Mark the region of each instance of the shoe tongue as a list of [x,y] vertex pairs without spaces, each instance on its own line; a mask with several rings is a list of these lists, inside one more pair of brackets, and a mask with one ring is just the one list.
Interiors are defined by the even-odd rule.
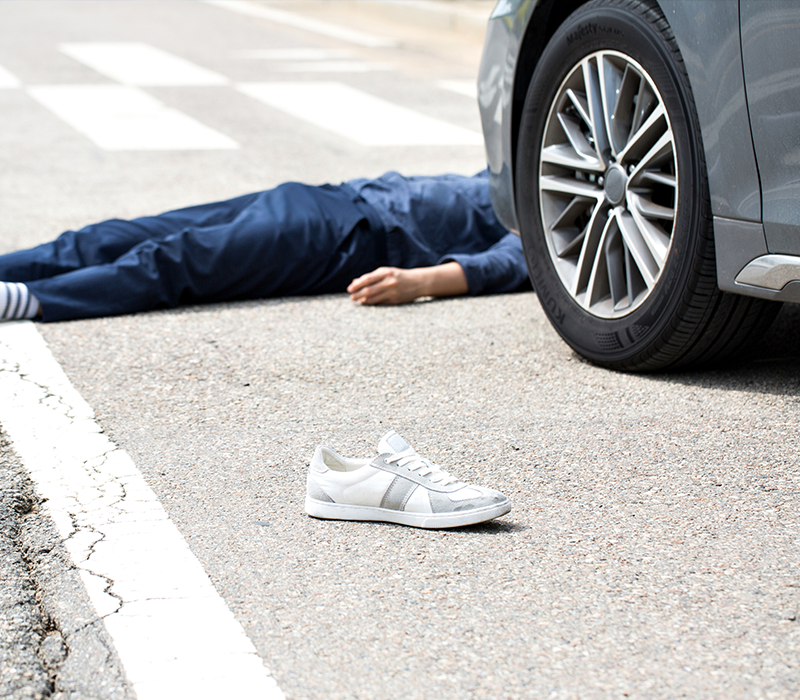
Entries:
[[378,454],[397,454],[410,449],[410,445],[398,434],[392,430],[384,435],[380,440],[378,444]]

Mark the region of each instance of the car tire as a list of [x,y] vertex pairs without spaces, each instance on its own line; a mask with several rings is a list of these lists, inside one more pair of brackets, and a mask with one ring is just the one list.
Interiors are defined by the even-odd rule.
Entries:
[[593,0],[570,15],[558,28],[543,51],[531,81],[521,115],[515,170],[515,192],[521,237],[531,278],[543,309],[560,335],[577,353],[600,365],[624,371],[653,371],[720,362],[744,351],[771,324],[781,304],[721,292],[717,287],[713,230],[702,139],[690,84],[675,40],[664,16],[656,5],[639,0]]

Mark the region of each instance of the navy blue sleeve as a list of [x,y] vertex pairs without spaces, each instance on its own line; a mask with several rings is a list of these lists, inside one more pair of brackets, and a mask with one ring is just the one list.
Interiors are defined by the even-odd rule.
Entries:
[[488,249],[482,252],[470,254],[453,254],[443,257],[438,264],[452,261],[459,263],[464,271],[467,281],[470,295],[505,293],[530,288],[530,283],[524,255],[520,239],[515,233],[508,233]]

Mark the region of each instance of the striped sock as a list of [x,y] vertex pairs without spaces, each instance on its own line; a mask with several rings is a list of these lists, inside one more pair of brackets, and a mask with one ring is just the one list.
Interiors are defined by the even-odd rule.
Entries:
[[40,307],[38,299],[30,292],[25,284],[21,283],[16,283],[0,282],[0,320],[27,319],[33,318],[39,313]]

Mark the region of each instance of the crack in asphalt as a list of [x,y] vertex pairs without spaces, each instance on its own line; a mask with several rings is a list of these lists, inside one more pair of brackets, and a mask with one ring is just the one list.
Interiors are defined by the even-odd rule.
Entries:
[[104,581],[103,593],[111,598],[116,599],[118,603],[115,609],[101,615],[101,619],[120,611],[125,603],[122,597],[113,590],[114,580],[100,571],[96,571],[91,567],[87,565],[91,557],[95,552],[97,544],[104,541],[108,535],[90,526],[80,526],[77,522],[77,518],[75,514],[69,514],[74,525],[75,529],[72,535],[64,540],[65,545],[69,551],[73,552],[68,543],[74,540],[75,535],[89,533],[98,535],[88,546],[88,553],[85,558],[74,563],[74,568]]

